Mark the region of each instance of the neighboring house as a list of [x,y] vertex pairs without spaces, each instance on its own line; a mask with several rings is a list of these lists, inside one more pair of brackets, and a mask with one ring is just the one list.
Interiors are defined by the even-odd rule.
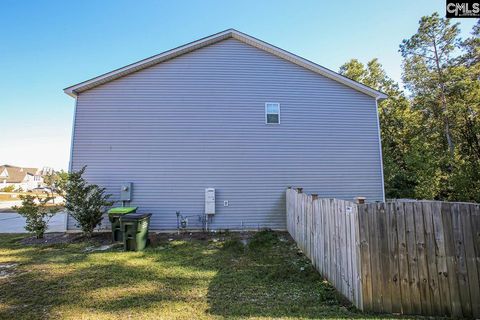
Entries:
[[0,189],[10,186],[14,186],[16,190],[28,191],[38,187],[42,187],[43,183],[42,170],[35,168],[29,168],[19,167],[8,165],[0,165]]
[[[75,171],[87,164],[85,176],[89,182],[101,185],[118,200],[122,182],[133,182],[133,198],[131,204],[140,207],[139,211],[152,213],[151,228],[155,230],[176,229],[176,210],[189,217],[189,227],[200,227],[199,218],[205,211],[205,188],[216,188],[215,214],[209,222],[212,229],[234,229],[266,227],[285,230],[285,189],[289,186],[300,186],[321,196],[353,200],[354,196],[365,196],[368,201],[384,201],[381,147],[376,102],[387,97],[383,94],[307,60],[240,32],[230,29],[132,64],[65,89],[66,93],[76,99],[70,169]],[[75,221],[69,217],[68,229],[74,228]]]

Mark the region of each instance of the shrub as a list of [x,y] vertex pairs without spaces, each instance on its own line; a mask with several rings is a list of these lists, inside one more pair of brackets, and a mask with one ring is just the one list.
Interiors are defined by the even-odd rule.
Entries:
[[101,224],[103,212],[106,206],[110,206],[114,203],[107,200],[112,196],[105,193],[105,188],[102,188],[94,184],[88,184],[87,182],[82,176],[86,169],[85,165],[80,171],[70,173],[65,188],[65,201],[66,199],[65,207],[67,211],[77,222],[77,226],[81,228],[85,236],[91,237],[95,228]]
[[5,187],[1,189],[0,190],[0,191],[5,192],[14,192],[15,188],[15,186],[14,185],[10,185]]
[[256,233],[255,234],[250,241],[248,245],[250,250],[260,250],[263,248],[268,248],[273,246],[277,244],[278,242],[278,236],[275,232],[270,229],[266,229]]
[[233,238],[228,240],[224,243],[222,248],[234,254],[239,254],[244,252],[244,246],[240,239],[236,238]]
[[57,208],[49,208],[46,206],[47,202],[51,200],[50,198],[42,198],[35,196],[27,195],[25,196],[21,195],[22,205],[19,207],[16,206],[11,209],[16,210],[19,214],[26,218],[26,224],[25,229],[29,232],[35,234],[36,238],[43,238],[44,234],[47,229],[48,222],[51,218],[58,210]]
[[[54,193],[58,194],[59,195],[64,196],[65,192],[66,184],[68,181],[69,173],[62,170],[60,171],[53,171],[48,173],[43,177],[44,181],[44,183],[51,191],[51,196],[54,197]],[[54,204],[54,199],[53,202]]]

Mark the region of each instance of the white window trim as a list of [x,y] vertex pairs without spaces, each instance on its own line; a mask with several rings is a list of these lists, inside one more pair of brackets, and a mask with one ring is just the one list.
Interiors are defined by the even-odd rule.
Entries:
[[[265,105],[265,124],[270,125],[279,125],[281,122],[281,108],[280,103],[274,102],[266,102]],[[267,118],[267,105],[270,105],[268,104],[273,105],[271,104],[278,105],[278,123],[268,123]]]

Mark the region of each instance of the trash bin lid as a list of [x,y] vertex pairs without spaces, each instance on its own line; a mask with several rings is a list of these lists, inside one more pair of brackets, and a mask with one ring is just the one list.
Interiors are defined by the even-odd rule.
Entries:
[[112,208],[109,210],[108,211],[109,214],[126,214],[131,213],[136,211],[138,207],[114,207],[116,208]]
[[150,213],[140,213],[138,214],[130,214],[123,216],[120,218],[122,222],[129,221],[136,221],[145,219],[151,217],[152,214]]

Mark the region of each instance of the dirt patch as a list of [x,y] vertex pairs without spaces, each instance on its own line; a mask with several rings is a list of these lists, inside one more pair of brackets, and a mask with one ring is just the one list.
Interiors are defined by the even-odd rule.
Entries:
[[[155,247],[162,243],[178,240],[183,241],[203,241],[207,242],[211,241],[216,242],[222,242],[233,239],[237,239],[246,245],[257,232],[247,231],[249,232],[219,232],[215,233],[211,232],[197,232],[165,233],[149,233],[149,244],[153,247]],[[104,248],[112,244],[111,232],[102,232],[96,233],[89,239],[78,233],[58,233],[49,233],[45,234],[43,239],[38,239],[34,237],[28,237],[21,240],[20,243],[26,245],[40,245],[65,244],[85,242],[91,242],[91,248],[96,248],[100,247]],[[282,232],[278,232],[280,242],[281,241],[286,241],[289,236],[287,233]]]
[[[149,238],[150,244],[154,247],[163,242],[178,240],[183,241],[190,241],[194,240],[201,241],[211,241],[215,242],[219,241],[223,242],[232,239],[237,239],[241,241],[245,246],[250,240],[257,232],[253,231],[246,231],[244,232],[191,232],[169,233],[150,233]],[[286,241],[289,236],[287,232],[278,232],[279,237],[280,241]]]
[[96,233],[89,239],[85,237],[81,234],[71,233],[46,233],[42,239],[38,239],[35,237],[28,237],[21,240],[20,243],[27,245],[38,245],[61,244],[65,244],[83,242],[88,241],[92,242],[96,245],[106,245],[111,243],[111,233]]
[[208,233],[200,232],[196,232],[166,233],[155,233],[151,232],[150,234],[149,232],[149,239],[152,244],[158,243],[159,242],[163,242],[177,240],[185,241],[198,240],[207,240],[209,239],[209,235]]
[[98,246],[91,246],[84,249],[85,252],[104,251],[109,250],[113,248],[117,248],[122,247],[122,244],[120,243],[112,243],[110,244],[106,244]]
[[19,265],[16,263],[0,263],[0,279],[3,279],[8,277],[14,274],[17,266]]
[[[62,244],[85,242],[87,241],[92,243],[91,248],[106,246],[112,244],[111,232],[106,232],[96,233],[89,239],[85,238],[82,234],[76,233],[63,233],[60,232],[56,233],[46,233],[42,239],[38,239],[33,236],[22,239],[19,243],[26,245],[39,245]],[[179,234],[175,233],[157,233],[151,232],[149,235],[149,241],[152,246],[162,242],[177,240],[189,241],[194,240],[214,241],[219,240],[221,241],[225,239],[226,234],[218,234],[199,232],[193,232],[189,233],[185,232]],[[227,237],[231,237],[230,233]]]

